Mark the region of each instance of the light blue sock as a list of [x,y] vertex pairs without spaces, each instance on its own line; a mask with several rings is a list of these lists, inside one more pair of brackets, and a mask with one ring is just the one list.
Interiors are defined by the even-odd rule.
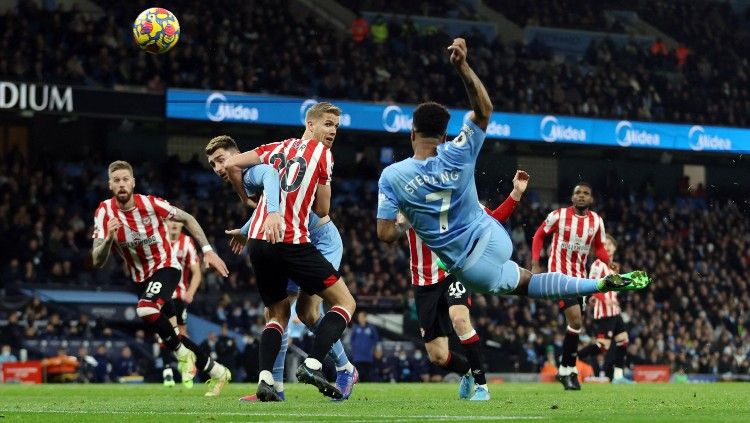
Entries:
[[549,299],[575,298],[584,296],[598,292],[598,279],[590,279],[573,277],[567,276],[561,273],[542,273],[532,275],[528,288],[528,296],[532,298]]
[[281,348],[275,360],[272,373],[273,375],[274,382],[284,382],[284,376],[285,360],[288,348],[288,330],[289,332],[288,325],[282,336],[281,344]]
[[[337,340],[333,345],[328,355],[334,362],[337,370],[342,368],[348,365],[349,361],[342,343],[341,340]],[[324,314],[322,303],[321,306],[321,311],[319,319],[315,322],[315,330],[319,326],[325,313]]]

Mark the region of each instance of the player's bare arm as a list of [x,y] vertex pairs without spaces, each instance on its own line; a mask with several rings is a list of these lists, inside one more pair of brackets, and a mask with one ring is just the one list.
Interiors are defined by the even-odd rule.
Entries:
[[193,262],[195,263],[190,264],[191,278],[189,287],[185,294],[183,298],[184,302],[188,304],[191,304],[194,298],[194,296],[201,284],[202,280],[202,273],[200,265],[198,262]]
[[512,199],[519,202],[523,194],[527,188],[530,177],[528,173],[522,170],[517,170],[513,180],[513,189],[510,195]]
[[377,235],[380,240],[387,243],[392,243],[403,237],[410,226],[409,223],[403,215],[399,213],[396,220],[377,219]]
[[204,254],[204,262],[207,266],[215,269],[218,273],[224,277],[228,276],[228,270],[226,265],[222,259],[213,251],[202,228],[195,218],[191,214],[175,207],[176,211],[173,220],[184,223],[186,228],[188,231],[198,243]]
[[467,54],[468,52],[466,42],[463,38],[456,38],[448,49],[451,53],[450,60],[458,72],[464,84],[471,105],[472,111],[468,117],[484,131],[487,127],[490,119],[493,108],[491,100],[484,86],[471,67],[467,64]]
[[316,191],[315,198],[314,203],[313,201],[312,211],[316,213],[320,218],[324,217],[328,215],[330,211],[331,191],[331,187],[328,185],[319,184]]
[[105,239],[98,238],[93,240],[92,256],[94,267],[102,267],[108,259],[113,242],[115,241],[117,232],[122,226],[121,222],[116,219],[112,219],[108,222],[107,235]]

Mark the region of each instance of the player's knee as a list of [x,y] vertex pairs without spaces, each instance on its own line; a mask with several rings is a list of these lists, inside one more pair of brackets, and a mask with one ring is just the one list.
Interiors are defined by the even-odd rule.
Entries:
[[452,318],[452,324],[455,332],[460,336],[465,334],[471,331],[472,329],[469,319],[465,316],[456,316]]
[[159,305],[156,302],[142,299],[138,303],[136,309],[136,314],[145,321],[149,323],[153,323],[160,317],[161,313]]

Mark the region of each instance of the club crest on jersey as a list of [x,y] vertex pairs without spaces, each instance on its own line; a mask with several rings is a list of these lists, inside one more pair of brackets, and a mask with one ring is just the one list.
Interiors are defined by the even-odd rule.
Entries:
[[594,234],[594,230],[593,228],[589,228],[588,231],[588,235],[592,235]]
[[142,223],[145,225],[149,225],[151,224],[151,220],[150,217],[147,216],[142,219]]
[[466,144],[467,140],[467,139],[463,132],[461,132],[453,141],[453,142],[457,147],[461,147]]

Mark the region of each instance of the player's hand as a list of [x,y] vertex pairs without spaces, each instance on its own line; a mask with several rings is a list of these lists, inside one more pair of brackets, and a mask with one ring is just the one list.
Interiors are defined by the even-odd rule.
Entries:
[[208,251],[210,252],[205,253],[203,258],[204,262],[206,268],[212,268],[216,270],[222,277],[227,277],[229,273],[226,265],[222,259],[213,251]]
[[609,268],[615,272],[616,273],[620,273],[620,264],[616,262],[611,262],[609,266]]
[[194,298],[194,294],[192,292],[188,291],[183,295],[183,300],[186,304],[190,304],[192,303]]
[[231,251],[236,254],[240,254],[244,248],[247,243],[248,238],[242,234],[240,229],[233,229],[229,230],[225,230],[225,234],[227,234],[230,238],[229,243]]
[[117,235],[117,233],[122,226],[121,220],[117,219],[108,220],[106,241],[111,241],[115,239]]
[[543,270],[540,264],[538,263],[532,263],[532,271],[531,269],[532,274],[538,274],[543,272]]
[[467,47],[466,42],[463,38],[454,38],[452,45],[447,48],[450,53],[450,61],[456,68],[460,68],[466,61],[468,51]]
[[283,236],[281,228],[281,220],[280,216],[278,212],[274,212],[267,214],[264,225],[264,231],[266,235],[268,242],[272,243],[280,242],[283,240]]
[[522,195],[527,188],[530,177],[528,173],[522,170],[517,170],[513,180],[513,190],[511,196],[515,201],[519,201]]

